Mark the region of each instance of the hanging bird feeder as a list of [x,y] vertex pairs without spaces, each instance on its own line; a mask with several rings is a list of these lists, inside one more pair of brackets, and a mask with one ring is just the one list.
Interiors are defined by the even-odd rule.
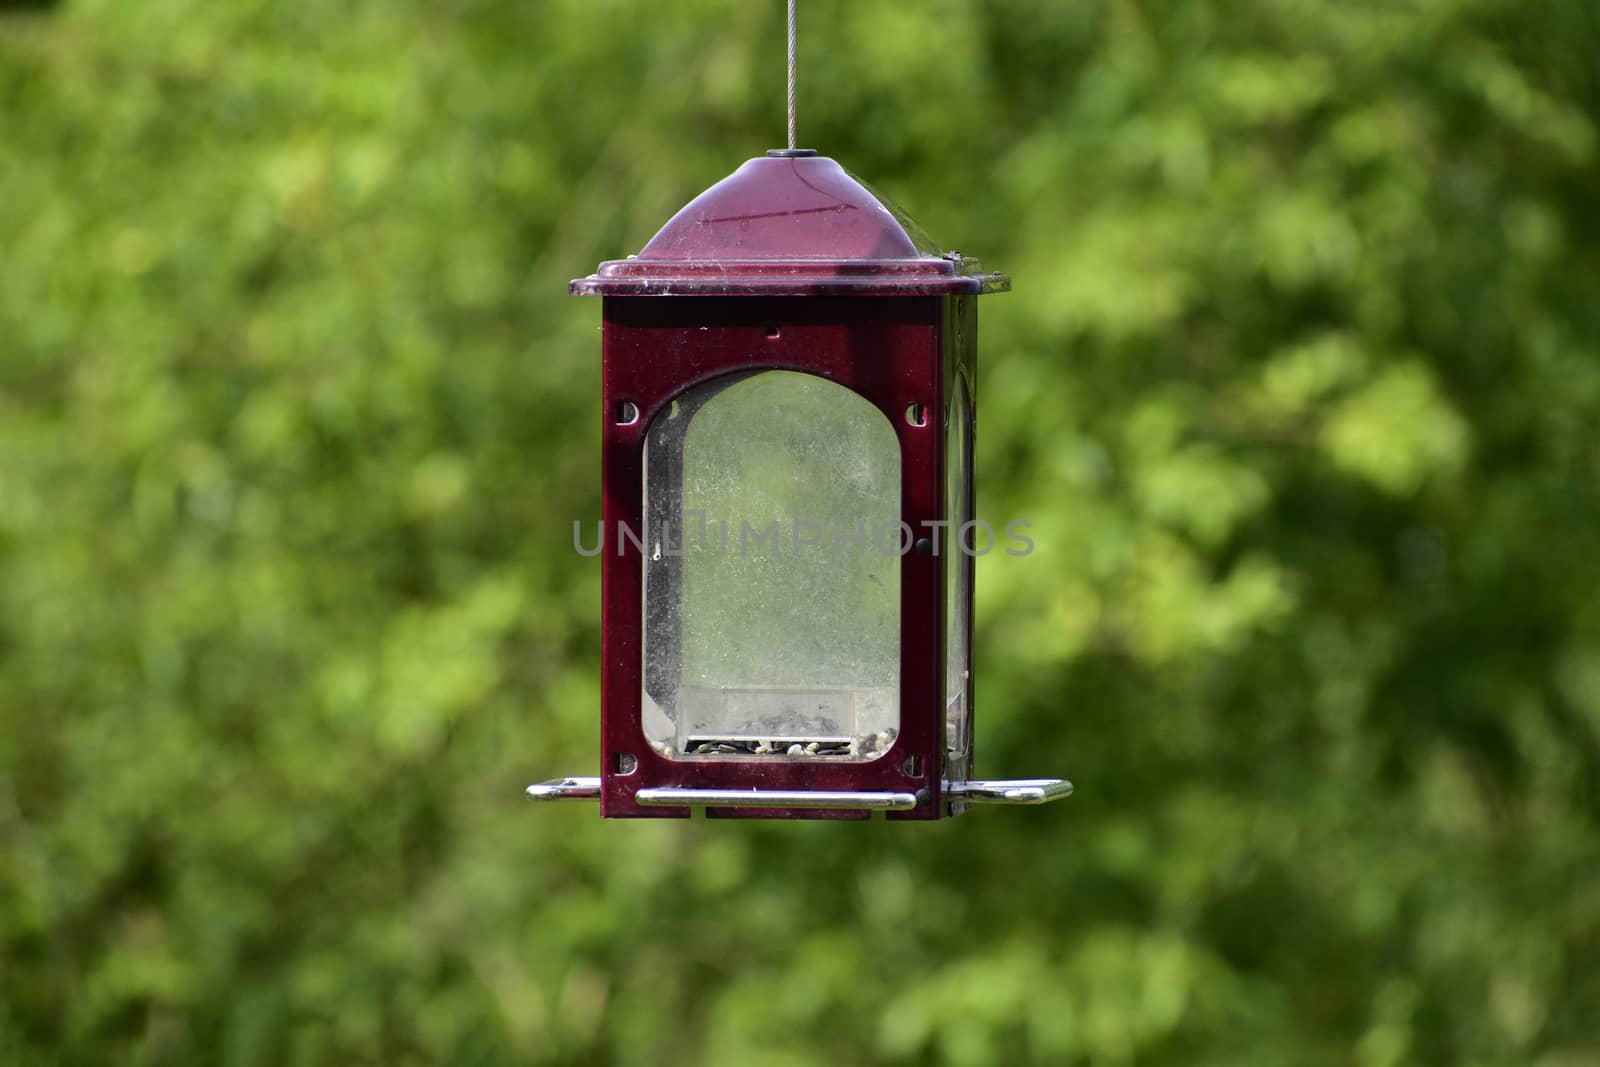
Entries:
[[599,799],[605,817],[684,817],[698,807],[717,817],[941,818],[974,803],[1038,804],[1071,793],[1067,781],[973,779],[971,623],[975,538],[972,448],[977,378],[977,298],[1009,289],[1009,280],[954,252],[941,253],[909,219],[830,159],[793,146],[792,92],[790,147],[750,160],[678,212],[635,257],[605,263],[569,291],[603,297],[603,571],[602,775],[532,785],[535,799]]

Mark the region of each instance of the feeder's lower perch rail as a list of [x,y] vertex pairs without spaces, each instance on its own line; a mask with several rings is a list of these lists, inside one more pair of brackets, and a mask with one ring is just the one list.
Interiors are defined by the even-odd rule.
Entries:
[[[786,790],[748,790],[667,787],[640,789],[634,797],[641,806],[668,807],[723,807],[832,810],[901,811],[916,808],[921,800],[917,793]],[[943,793],[947,801],[981,804],[1014,805],[1038,805],[1069,796],[1073,790],[1072,782],[1062,779],[1019,779],[1011,780],[976,780],[944,784]],[[601,779],[573,777],[532,785],[525,792],[534,800],[597,800],[601,794]]]

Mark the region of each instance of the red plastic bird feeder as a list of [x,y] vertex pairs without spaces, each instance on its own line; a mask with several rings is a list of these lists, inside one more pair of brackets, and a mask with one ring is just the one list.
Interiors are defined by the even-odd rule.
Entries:
[[1038,804],[1071,792],[1062,780],[978,781],[972,772],[972,481],[978,296],[1009,289],[1009,279],[955,253],[940,253],[915,224],[830,159],[792,148],[751,160],[683,208],[639,253],[571,283],[571,293],[603,297],[603,618],[602,775],[530,786],[535,799],[599,798],[605,817],[684,817],[697,807],[716,817],[764,817],[936,819],[976,802]]

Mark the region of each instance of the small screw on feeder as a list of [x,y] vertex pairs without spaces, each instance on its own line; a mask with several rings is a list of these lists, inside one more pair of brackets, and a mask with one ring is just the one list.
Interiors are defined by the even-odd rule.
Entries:
[[599,799],[605,817],[685,817],[695,809],[733,818],[941,818],[974,803],[1038,804],[1071,794],[1063,779],[972,779],[972,544],[962,533],[973,520],[972,441],[977,378],[977,297],[1010,289],[1008,278],[956,253],[943,254],[906,216],[829,159],[794,145],[793,4],[790,0],[790,146],[748,161],[679,211],[635,257],[607,262],[569,291],[603,297],[603,571],[602,775],[531,785],[533,799]]

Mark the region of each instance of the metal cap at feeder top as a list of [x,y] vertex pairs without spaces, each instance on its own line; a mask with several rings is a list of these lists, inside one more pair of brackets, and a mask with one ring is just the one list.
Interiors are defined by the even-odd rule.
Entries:
[[608,296],[735,295],[782,296],[829,295],[896,296],[977,294],[1009,290],[1010,280],[1000,273],[980,273],[977,261],[941,251],[909,217],[830,159],[807,149],[777,150],[751,160],[684,206],[634,257],[602,263],[594,275],[571,282],[571,294]]

